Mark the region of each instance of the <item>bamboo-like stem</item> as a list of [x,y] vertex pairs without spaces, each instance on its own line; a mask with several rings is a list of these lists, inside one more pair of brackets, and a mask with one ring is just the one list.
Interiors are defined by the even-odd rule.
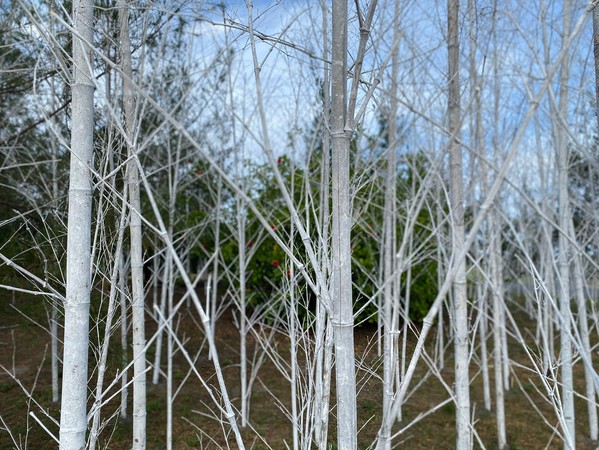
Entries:
[[[324,365],[330,360],[329,356],[331,352],[330,341],[325,339],[329,321],[326,310],[319,301],[316,306],[316,324],[314,349],[315,367],[315,394],[313,412],[314,430],[315,440],[319,450],[324,450],[327,446],[329,391],[325,388],[331,384],[327,377],[331,375],[330,366]],[[319,201],[321,206],[319,220],[321,232],[319,257],[324,278],[328,277],[329,261],[329,255],[328,251],[329,241],[330,213],[329,209],[330,201],[330,136],[327,128],[330,106],[330,67],[324,66],[322,91],[323,95],[323,106],[322,115],[323,119],[322,134],[321,179],[321,188],[319,194]],[[328,9],[326,0],[321,0],[323,44],[323,59],[327,60],[329,56],[328,35]],[[321,296],[325,295],[328,286],[321,286]]]
[[126,419],[128,415],[128,374],[126,368],[128,364],[128,341],[127,337],[128,333],[127,297],[125,293],[125,289],[126,271],[124,261],[123,252],[119,256],[119,278],[118,283],[119,287],[120,315],[121,319],[120,320],[121,325],[120,329],[121,333],[121,366],[122,370],[121,375],[122,379],[121,388],[121,402],[120,413],[122,419]]
[[[387,423],[386,417],[390,412],[391,402],[393,391],[393,382],[397,369],[397,306],[395,300],[399,296],[395,290],[394,275],[396,271],[396,251],[395,247],[396,223],[396,202],[397,180],[396,160],[397,144],[397,111],[398,107],[397,94],[398,60],[398,45],[393,50],[390,87],[391,101],[387,118],[388,125],[385,190],[383,220],[384,241],[382,250],[383,260],[383,286],[382,307],[378,314],[382,317],[383,333],[383,411],[382,426],[379,434],[377,448],[382,449],[391,449],[390,429],[384,425]],[[393,27],[395,35],[399,35],[399,1],[395,0],[394,7]],[[406,307],[403,324],[407,324],[409,315]],[[406,342],[404,333],[404,343]]]
[[349,157],[351,131],[346,130],[347,116],[347,39],[348,9],[347,0],[334,0],[332,4],[332,31],[331,110],[332,178],[332,202],[331,265],[333,314],[331,318],[335,351],[336,392],[337,404],[337,435],[338,449],[357,449],[357,422],[353,324],[351,261],[350,241],[351,217],[349,170],[350,166]]
[[[577,305],[579,333],[583,350],[588,359],[588,363],[584,364],[585,374],[585,389],[589,427],[589,436],[591,440],[597,440],[598,434],[598,420],[596,398],[597,397],[594,379],[596,375],[592,363],[592,349],[589,334],[587,307],[586,297],[584,291],[584,276],[580,256],[577,252],[574,256],[574,261],[573,274]],[[571,217],[570,226],[570,234],[575,237],[574,225]]]
[[[448,0],[448,77],[449,81],[448,90],[448,128],[450,132],[450,180],[453,254],[457,255],[461,253],[464,247],[465,232],[464,221],[464,210],[462,170],[462,151],[460,141],[461,114],[460,109],[459,49],[458,26],[458,0]],[[470,425],[469,364],[468,309],[466,278],[466,260],[456,261],[456,271],[453,281],[454,323],[455,373],[456,415],[457,440],[456,448],[460,450],[469,450],[472,445],[472,439]]]
[[[502,262],[501,251],[501,228],[496,214],[493,210],[489,215],[488,225],[489,229],[491,286],[493,335],[493,344],[495,399],[495,415],[497,431],[497,446],[501,450],[507,445],[504,393],[506,387],[504,381],[505,370],[508,366],[507,355],[507,348],[504,353],[506,323],[505,318],[502,285],[503,281],[501,267]],[[500,98],[499,63],[498,59],[499,55],[495,55],[493,60],[494,90],[493,120],[495,130],[499,128],[500,117],[499,104]],[[497,20],[496,4],[494,4],[493,15],[493,38],[496,46],[497,42],[496,36]],[[499,147],[496,130],[493,141],[495,160],[499,162]],[[487,188],[487,177],[485,176],[484,184],[485,192]]]
[[[558,221],[560,230],[558,240],[559,249],[557,259],[559,274],[559,292],[560,314],[562,318],[559,324],[560,334],[562,399],[562,403],[564,422],[564,450],[573,450],[575,446],[574,391],[573,382],[573,364],[572,343],[570,337],[571,330],[570,287],[570,246],[565,234],[569,234],[571,217],[569,204],[568,181],[568,142],[563,120],[567,119],[569,70],[569,59],[567,51],[561,61],[559,80],[559,109],[553,112],[562,117],[562,121],[556,118],[557,123],[555,131],[556,143],[556,153],[558,181]],[[570,31],[571,6],[569,1],[565,0],[563,4],[563,33],[566,37]]]
[[92,181],[91,176],[94,119],[93,98],[94,87],[91,69],[93,62],[89,43],[92,39],[93,5],[92,0],[75,0],[72,5],[74,29],[72,45],[73,53],[72,120],[68,223],[67,238],[67,253],[66,286],[63,371],[60,426],[60,450],[79,450],[85,447],[87,424],[86,410],[87,394],[89,323],[91,268],[91,246]]
[[134,363],[133,384],[133,427],[132,450],[142,450],[146,448],[146,387],[145,326],[142,242],[142,228],[140,198],[140,187],[138,171],[135,158],[131,158],[135,152],[135,97],[131,83],[132,77],[131,53],[129,33],[129,12],[127,0],[118,0],[120,28],[123,101],[126,138],[129,161],[127,166],[128,178],[129,200],[131,209],[130,222],[130,235],[132,299],[132,342]]

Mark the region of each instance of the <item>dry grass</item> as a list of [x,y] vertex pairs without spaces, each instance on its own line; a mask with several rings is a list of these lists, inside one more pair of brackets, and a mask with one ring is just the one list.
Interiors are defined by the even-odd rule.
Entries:
[[[40,406],[33,405],[12,377],[0,372],[0,414],[20,446],[35,450],[53,449],[57,446],[28,415],[28,410],[33,411],[53,433],[58,433],[57,427],[39,411],[41,406],[54,418],[59,418],[58,406],[51,402],[50,357],[43,354],[49,346],[49,336],[44,330],[30,323],[5,304],[0,306],[0,363],[12,372],[14,355],[16,378],[30,391],[40,370],[33,396]],[[206,391],[192,374],[188,378],[189,366],[178,352],[174,359],[173,374],[175,390],[183,383],[174,404],[174,449],[227,448],[226,428],[212,415],[215,408]],[[562,448],[562,444],[542,418],[541,413],[552,426],[557,423],[552,408],[543,397],[538,375],[513,365],[512,389],[506,393],[507,432],[510,449]],[[283,449],[291,440],[291,424],[272,397],[277,397],[285,407],[289,407],[290,386],[269,361],[259,371],[251,402],[251,425],[273,449]],[[450,402],[418,422],[396,439],[398,448],[417,449],[453,449],[455,440],[453,406]],[[381,382],[362,368],[358,368],[359,387],[358,410],[360,431],[359,448],[366,448],[375,440],[380,420]],[[413,386],[423,380],[402,409],[402,421],[395,426],[396,432],[421,413],[429,410],[448,398],[449,394],[437,376],[429,372],[425,363],[421,361]],[[226,313],[217,325],[217,338],[221,363],[234,403],[239,404],[237,334],[230,315]],[[148,449],[163,449],[166,436],[166,390],[164,379],[156,386],[148,379]],[[473,379],[471,393],[476,419],[476,431],[485,448],[495,449],[495,416],[483,408],[481,376],[474,362],[470,367]],[[130,449],[131,422],[113,419],[106,427],[101,438],[101,448]],[[372,339],[376,331],[373,327],[366,326],[356,329],[356,352],[363,367],[377,367],[381,365]],[[179,326],[179,336],[187,338],[186,347],[192,354],[202,346],[203,336],[190,316],[191,310],[183,313]],[[582,399],[576,398],[577,445],[580,450],[598,447],[586,439],[586,407]],[[197,360],[196,366],[209,385],[215,385],[212,366],[204,351]],[[510,357],[519,364],[529,366],[526,354],[515,342],[510,341]],[[267,448],[252,430],[246,428],[243,432],[248,448]],[[438,374],[448,386],[452,385],[452,360],[446,359],[445,368]],[[15,447],[6,431],[0,433],[0,449],[7,449]],[[577,387],[583,392],[583,369],[580,363],[574,368]],[[288,355],[288,343],[284,337],[278,336],[277,347],[282,354]],[[329,436],[331,448],[335,448],[334,407]],[[522,328],[531,327],[532,323],[522,315],[516,319]],[[103,410],[105,416],[118,408],[114,401]],[[153,349],[147,360],[153,361]],[[148,322],[149,332],[155,326]],[[40,320],[44,320],[44,314],[38,314]],[[36,307],[30,305],[34,316]],[[538,412],[530,404],[534,401]],[[255,344],[250,342],[250,352]],[[230,438],[230,446],[236,446]]]

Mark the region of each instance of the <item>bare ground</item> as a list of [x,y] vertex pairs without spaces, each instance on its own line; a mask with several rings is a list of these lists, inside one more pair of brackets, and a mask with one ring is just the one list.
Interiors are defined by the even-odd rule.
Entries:
[[[50,337],[42,327],[33,323],[10,307],[11,301],[2,299],[0,303],[0,378],[0,449],[25,448],[40,450],[54,449],[58,446],[36,421],[30,412],[54,435],[58,436],[58,428],[51,418],[59,419],[59,406],[51,401]],[[555,414],[548,401],[538,375],[522,367],[531,365],[526,354],[515,341],[510,341],[510,356],[512,360],[511,388],[506,395],[506,414],[509,449],[561,449],[562,445],[551,429],[557,422]],[[173,440],[175,449],[223,448],[236,447],[226,425],[222,424],[213,402],[181,353],[176,351],[172,370],[176,397],[173,408]],[[256,432],[247,427],[243,432],[246,447],[257,449],[267,448],[258,434],[274,449],[282,449],[291,444],[291,423],[281,409],[290,407],[290,385],[272,363],[267,359],[258,372],[251,400],[250,423]],[[369,368],[375,368],[375,373],[382,373],[381,361],[377,354],[375,342],[376,327],[367,325],[355,329],[358,383],[359,449],[365,449],[375,440],[380,420],[381,382]],[[404,431],[396,440],[397,448],[416,449],[453,449],[455,440],[453,405],[449,402]],[[398,431],[419,415],[438,405],[449,397],[447,387],[452,385],[452,361],[448,356],[439,375],[446,386],[420,362],[416,378],[412,384],[418,387],[409,397],[402,411],[402,418],[393,431]],[[217,324],[217,341],[220,359],[233,402],[239,407],[238,333],[231,312],[224,314]],[[178,335],[193,359],[197,357],[194,366],[209,386],[216,386],[213,369],[194,310],[182,311],[178,326]],[[477,435],[475,448],[496,449],[495,418],[493,411],[484,411],[480,371],[477,360],[471,363],[472,386],[471,393]],[[148,376],[148,449],[163,449],[166,437],[166,385],[164,377],[154,386]],[[100,448],[116,449],[130,449],[131,422],[116,417],[106,421],[100,440]],[[576,401],[577,449],[596,449],[599,443],[588,441],[586,404],[578,397]],[[47,326],[46,311],[39,306],[39,299],[22,299],[17,302],[20,309],[43,326]],[[289,356],[289,343],[282,334],[275,339],[280,355]],[[580,362],[574,367],[578,392],[584,392],[583,368]],[[333,407],[328,440],[335,449],[334,391],[331,400]],[[103,409],[103,417],[107,419],[118,409],[118,398]],[[120,354],[109,357],[109,376],[113,376],[120,361]],[[533,329],[533,323],[522,315],[518,320],[521,329]],[[148,337],[155,328],[153,321],[148,320]],[[148,362],[153,363],[154,347],[150,347]],[[96,371],[91,373],[91,386],[95,385]],[[250,356],[255,348],[254,341],[249,341]],[[412,335],[408,344],[409,351],[415,340]],[[428,348],[430,359],[434,353],[431,344]],[[92,329],[92,341],[99,330]],[[96,356],[92,348],[90,365]],[[162,370],[167,371],[163,358]],[[451,346],[445,353],[451,355]]]

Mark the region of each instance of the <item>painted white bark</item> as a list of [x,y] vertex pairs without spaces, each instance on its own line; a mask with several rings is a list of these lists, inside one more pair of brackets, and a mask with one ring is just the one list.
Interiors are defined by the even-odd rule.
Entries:
[[[162,283],[161,288],[160,303],[158,307],[160,312],[158,322],[159,327],[157,331],[154,360],[154,367],[152,379],[152,383],[156,385],[159,383],[161,361],[162,355],[162,344],[164,333],[164,328],[160,318],[167,317],[166,311],[168,291],[168,284],[170,279],[170,275],[172,271],[172,261],[170,253],[167,249],[165,253],[162,275]],[[159,256],[155,256],[156,260]]]
[[128,372],[126,368],[128,365],[128,323],[127,297],[125,292],[126,276],[126,271],[123,254],[119,255],[119,294],[121,319],[120,320],[121,325],[120,329],[121,341],[121,365],[122,369],[121,382],[121,403],[120,412],[122,420],[128,418]]
[[[326,309],[319,301],[316,306],[315,355],[315,393],[313,414],[315,442],[319,450],[323,450],[327,448],[329,392],[327,388],[330,384],[329,379],[331,371],[330,366],[326,366],[326,362],[330,361],[329,354],[331,353],[330,340],[325,340],[326,333],[330,327]],[[321,175],[320,203],[321,207],[319,220],[321,232],[320,250],[319,257],[321,264],[321,270],[325,278],[328,278],[329,258],[328,247],[330,223],[330,137],[326,127],[330,105],[330,68],[325,65],[323,76],[323,111]],[[328,7],[326,1],[321,0],[323,43],[323,59],[327,61],[329,57],[328,24]],[[320,293],[322,298],[326,298],[328,287],[323,285]]]
[[[574,257],[574,262],[573,275],[576,295],[578,318],[578,323],[580,335],[580,339],[583,351],[588,359],[588,363],[584,363],[585,375],[585,389],[589,427],[589,437],[593,440],[597,440],[598,434],[598,420],[596,398],[595,384],[594,379],[596,374],[593,369],[592,358],[592,349],[590,341],[586,298],[584,290],[584,277],[580,255],[576,254]],[[575,235],[573,221],[570,219],[570,233],[573,238]]]
[[[599,131],[599,7],[596,3],[592,12],[593,36],[593,44],[595,76],[595,96],[597,123],[597,128]],[[589,375],[585,366],[585,371],[587,391],[590,428],[590,437],[594,440],[598,439],[597,409],[595,404],[596,394],[591,396],[589,392]],[[583,339],[588,340],[588,330],[585,334],[583,327],[588,327],[588,321],[587,317],[579,316],[579,322]],[[578,265],[575,269],[577,273],[583,271],[580,267],[580,259],[575,263]],[[585,302],[584,314],[586,315],[586,304]],[[586,342],[583,342],[586,348]],[[589,352],[589,358],[592,356]],[[579,311],[581,306],[579,304]]]
[[[298,450],[300,445],[300,436],[301,429],[300,418],[298,412],[298,389],[299,385],[298,376],[299,371],[298,356],[298,328],[300,328],[297,312],[296,292],[293,283],[294,267],[292,262],[289,268],[289,280],[291,280],[289,288],[289,298],[288,317],[290,348],[290,388],[291,416],[292,434],[293,450]],[[295,237],[294,227],[292,222],[290,232],[290,246],[293,246],[293,242]],[[292,177],[291,183],[292,197],[294,199],[294,181]]]
[[[167,365],[166,388],[167,386],[166,401],[167,408],[166,415],[166,450],[172,450],[173,446],[173,359],[175,330],[171,327],[172,331],[167,334]],[[172,269],[169,274],[168,283],[168,307],[169,317],[172,317],[173,311],[173,305],[175,282],[175,278]],[[172,227],[169,223],[170,231],[172,237]]]
[[592,11],[593,37],[593,47],[595,67],[595,101],[596,105],[597,125],[599,130],[599,7],[596,3]]
[[[54,300],[51,304],[50,330],[51,340],[51,357],[52,401],[59,402],[59,354],[59,343],[58,330],[59,326],[58,305]],[[57,171],[58,169],[58,144],[53,140],[51,140],[52,160],[51,168],[52,174],[52,205],[56,213],[58,209],[59,200],[58,179]],[[51,81],[52,92],[51,101],[52,109],[56,109],[55,100],[57,97],[54,80]],[[50,21],[50,33],[55,36],[55,22],[53,17]],[[58,124],[52,119],[52,125],[57,128]]]
[[[210,294],[210,305],[209,314],[211,322],[212,339],[214,340],[215,336],[217,313],[218,291],[219,267],[219,258],[217,255],[212,262],[212,274],[211,279],[208,280],[208,284],[212,283]],[[220,252],[220,236],[221,214],[217,211],[214,238],[215,252]],[[217,196],[216,203],[220,212],[221,206],[222,177],[219,177],[217,184]],[[209,354],[209,359],[212,359],[212,354]]]
[[349,157],[351,130],[346,130],[347,112],[347,41],[348,9],[347,0],[332,0],[332,64],[331,73],[332,91],[331,115],[332,173],[332,203],[331,264],[333,313],[332,318],[335,358],[337,413],[337,435],[338,449],[357,449],[357,417],[354,348],[350,236],[352,221],[351,217],[349,172],[350,164]]
[[[444,317],[443,307],[441,306],[437,314],[437,343],[436,348],[437,366],[441,371],[445,366],[445,340]],[[443,283],[444,274],[443,273],[444,268],[442,262],[444,260],[442,257],[444,241],[442,234],[442,229],[438,229],[437,234],[436,254],[437,260],[437,286],[441,286]],[[441,224],[443,212],[441,207],[439,206],[436,211],[437,224]],[[441,198],[441,194],[439,184],[436,184],[435,193],[435,197],[440,200]]]
[[240,355],[240,376],[241,406],[240,410],[241,416],[241,427],[244,428],[248,425],[248,378],[247,339],[247,328],[248,321],[246,309],[246,250],[245,217],[245,204],[242,199],[238,199],[237,204],[237,218],[239,273],[239,296],[238,300],[239,318],[239,333],[240,341],[239,345]]
[[[504,391],[507,387],[504,380],[508,364],[507,359],[507,349],[504,349],[506,332],[506,326],[503,297],[503,274],[501,268],[502,261],[501,246],[501,229],[496,211],[490,211],[488,225],[489,230],[488,237],[490,244],[490,263],[493,335],[494,380],[495,384],[495,414],[497,433],[497,446],[501,450],[507,445],[505,414],[505,398]],[[495,133],[493,137],[493,148],[495,161],[499,161],[499,146],[497,134],[499,132],[500,118],[501,83],[499,75],[499,55],[495,54],[493,59],[494,93],[493,122]],[[493,40],[498,46],[496,33],[497,23],[496,4],[494,4],[493,25]],[[485,175],[485,191],[487,187],[487,179]]]
[[[468,0],[469,36],[469,57],[470,91],[474,104],[474,111],[470,115],[470,134],[473,138],[473,146],[476,152],[484,154],[485,148],[483,137],[483,126],[481,92],[482,94],[482,81],[479,77],[477,55],[478,22],[474,0]],[[476,302],[478,309],[478,326],[480,346],[481,371],[483,386],[483,400],[484,408],[488,411],[492,410],[491,399],[488,360],[487,339],[488,322],[487,317],[488,311],[486,293],[486,286],[480,274],[475,282]],[[471,179],[475,180],[476,172],[480,171],[484,174],[481,181],[485,193],[488,189],[487,172],[482,160],[471,164]],[[478,259],[481,252],[481,247],[476,241],[473,246],[474,260]],[[471,189],[470,197],[473,205],[474,214],[478,214],[475,196],[475,189]]]
[[91,236],[92,184],[90,167],[92,163],[94,121],[93,96],[94,88],[91,71],[91,50],[88,44],[92,42],[93,4],[91,0],[74,0],[73,5],[73,68],[71,153],[68,216],[67,258],[63,370],[60,427],[60,450],[81,450],[85,448],[87,424],[86,410],[88,373],[88,343],[91,267],[90,263],[91,255],[90,243]]
[[132,85],[131,51],[129,33],[129,13],[127,0],[118,0],[117,4],[119,12],[121,48],[121,60],[123,79],[123,102],[127,147],[130,160],[127,167],[128,177],[129,198],[131,211],[130,222],[130,231],[132,298],[132,341],[134,365],[133,376],[133,434],[132,450],[141,450],[146,448],[146,385],[145,326],[143,272],[142,236],[139,174],[136,159],[133,155],[135,151],[134,141],[135,137],[134,129],[135,125],[135,98]]
[[483,384],[483,403],[485,410],[490,411],[492,407],[491,398],[489,373],[487,341],[488,333],[488,323],[487,318],[488,310],[486,297],[486,293],[482,285],[482,280],[477,280],[476,289],[477,304],[479,309],[479,321],[478,328],[479,332],[481,367],[481,373]]
[[[448,0],[448,127],[450,134],[450,181],[452,232],[452,244],[454,257],[463,252],[465,235],[464,224],[462,153],[460,138],[461,115],[460,108],[458,16],[459,4],[457,0]],[[472,445],[470,417],[469,373],[468,368],[469,364],[468,307],[466,279],[466,260],[457,261],[456,275],[453,280],[453,300],[454,304],[453,319],[455,358],[456,427],[457,431],[456,448],[460,450],[469,450]]]
[[[377,448],[382,449],[390,449],[391,444],[390,433],[390,428],[386,426],[386,418],[390,413],[392,396],[394,391],[394,379],[398,370],[397,325],[397,305],[395,301],[397,294],[394,279],[396,275],[396,251],[395,247],[396,239],[396,201],[397,179],[396,163],[397,133],[397,117],[398,103],[397,99],[398,57],[398,46],[394,46],[391,68],[390,97],[390,105],[387,119],[388,125],[385,191],[383,218],[383,230],[384,234],[382,254],[383,258],[383,294],[382,307],[378,313],[382,317],[383,333],[383,425],[379,434]],[[399,1],[395,0],[394,5],[393,27],[396,40],[400,32],[399,27]],[[404,324],[404,333],[407,328],[407,323],[409,315],[409,299],[405,304]],[[402,357],[402,364],[406,360]],[[405,351],[401,355],[405,357]],[[404,335],[403,344],[406,340]]]
[[[571,217],[569,204],[568,181],[568,149],[567,132],[564,128],[567,118],[568,100],[569,62],[568,54],[566,54],[561,62],[559,78],[559,110],[554,112],[560,115],[561,119],[555,118],[557,122],[555,136],[558,183],[558,212],[559,236],[558,241],[559,249],[557,257],[559,276],[560,333],[562,398],[563,429],[565,450],[573,450],[575,446],[575,427],[573,377],[573,357],[571,337],[570,278],[570,244],[566,234],[569,233]],[[568,36],[570,29],[571,6],[569,0],[565,0],[563,4],[563,36]]]
[[490,261],[491,266],[493,321],[493,346],[495,389],[495,409],[497,432],[497,443],[499,450],[504,449],[507,443],[506,436],[504,390],[503,367],[504,367],[503,354],[502,329],[505,329],[505,325],[504,316],[502,312],[504,306],[500,290],[500,282],[499,259],[501,258],[498,226],[496,223],[495,213],[490,213],[489,218],[491,257]]

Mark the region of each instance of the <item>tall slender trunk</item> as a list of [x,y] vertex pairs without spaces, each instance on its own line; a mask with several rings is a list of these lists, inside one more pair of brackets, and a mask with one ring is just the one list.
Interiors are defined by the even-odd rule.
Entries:
[[[444,277],[442,259],[443,251],[442,246],[445,245],[442,233],[444,229],[439,226],[442,222],[443,209],[439,206],[436,211],[436,215],[438,230],[436,234],[436,249],[437,271],[437,286],[442,286]],[[445,357],[444,359],[445,346],[444,310],[442,305],[438,310],[437,319],[437,343],[436,347],[437,351],[437,365],[440,371],[445,368]],[[437,184],[435,188],[435,198],[441,200],[441,190],[439,185]]]
[[[125,293],[126,271],[123,254],[119,255],[119,294],[121,318],[121,367],[124,369],[128,364],[128,344],[127,333],[128,335],[127,297]],[[122,420],[128,418],[128,371],[123,369],[121,380],[121,403],[120,412]]]
[[477,279],[475,288],[476,292],[477,302],[479,310],[479,322],[478,326],[480,343],[481,373],[483,384],[483,402],[485,410],[490,411],[492,407],[489,375],[488,356],[487,342],[488,332],[488,323],[487,318],[488,310],[486,296],[486,290],[483,289],[483,280]]
[[[207,284],[212,283],[210,294],[210,309],[207,309],[210,318],[212,335],[212,339],[215,339],[216,320],[218,295],[219,262],[218,252],[220,251],[220,234],[221,216],[220,212],[221,204],[222,178],[219,176],[217,184],[217,196],[216,203],[217,207],[216,220],[214,235],[215,256],[212,264],[212,277],[208,279]],[[209,353],[209,359],[212,359],[212,353]]]
[[[598,421],[595,386],[594,378],[596,375],[592,363],[592,349],[590,341],[587,312],[587,303],[584,290],[584,276],[582,267],[581,256],[577,253],[574,257],[574,266],[573,275],[577,301],[578,323],[582,348],[585,355],[583,358],[585,373],[585,388],[589,427],[589,437],[593,440],[597,440],[598,434]],[[575,236],[574,227],[571,216],[570,229],[571,236]]]
[[[473,145],[476,152],[485,153],[485,147],[483,139],[482,99],[481,101],[482,81],[479,77],[477,60],[476,56],[478,27],[475,0],[468,0],[469,34],[469,68],[471,81],[470,88],[474,106],[474,111],[470,116],[470,134],[473,138]],[[480,339],[481,366],[484,406],[489,412],[491,408],[491,402],[487,344],[487,307],[486,290],[482,277],[475,282],[476,301],[479,311],[479,322],[478,327]],[[477,161],[471,164],[471,179],[475,180],[475,172],[483,165],[485,161]],[[473,216],[478,212],[474,188],[470,193],[473,206]],[[487,186],[486,169],[480,170],[484,174],[481,181],[483,190],[487,194]],[[473,246],[474,259],[478,258],[481,251],[479,243],[475,242]]]
[[[462,252],[464,245],[464,218],[462,164],[462,152],[460,140],[461,111],[460,105],[459,56],[458,21],[458,0],[448,0],[448,126],[450,134],[450,177],[451,209],[453,233],[453,251],[454,257]],[[470,450],[471,444],[469,384],[468,362],[469,356],[468,318],[468,306],[466,286],[466,266],[465,259],[461,259],[458,263],[457,271],[453,283],[455,368],[456,421],[457,435],[456,448],[460,450]]]
[[503,303],[500,288],[500,272],[498,260],[501,256],[500,252],[499,231],[496,221],[495,215],[492,211],[489,215],[489,220],[491,259],[492,298],[493,316],[493,349],[494,365],[495,387],[495,408],[497,431],[497,446],[501,450],[507,445],[506,436],[504,398],[503,361],[503,354],[502,331],[505,327],[505,322],[502,315]]
[[[329,391],[324,388],[329,385],[327,377],[331,372],[325,364],[328,359],[326,355],[330,352],[330,347],[325,339],[329,321],[326,311],[321,302],[317,302],[316,309],[315,354],[315,379],[314,420],[314,431],[316,444],[319,450],[325,450],[327,445]],[[330,67],[325,67],[323,78],[323,98],[322,157],[321,162],[320,217],[321,238],[319,256],[323,275],[328,278],[329,258],[328,250],[330,219],[329,209],[330,201],[330,137],[326,126],[328,122],[330,105]],[[321,0],[323,37],[323,59],[327,61],[329,57],[328,34],[328,9],[326,0]],[[326,292],[321,292],[322,298],[326,298]],[[323,290],[327,289],[326,285],[321,287]]]
[[347,0],[332,0],[332,94],[331,117],[332,168],[332,232],[331,236],[332,256],[332,287],[333,315],[332,320],[335,354],[337,413],[337,431],[338,449],[357,449],[357,421],[354,349],[351,262],[350,241],[351,219],[349,169],[350,165],[349,157],[351,130],[346,130],[347,110],[347,43],[348,7]]
[[[52,388],[52,402],[58,402],[59,398],[59,359],[58,350],[59,352],[58,323],[59,319],[58,314],[58,305],[54,300],[51,304],[50,330],[51,340],[51,366]],[[58,210],[58,177],[57,173],[58,169],[58,146],[56,140],[51,140],[52,162],[51,168],[52,176],[52,207],[56,216]],[[52,78],[51,83],[52,94],[51,100],[52,111],[56,108],[55,102],[57,97],[54,78]],[[54,36],[56,32],[55,27],[55,21],[53,17],[50,18],[50,33]],[[52,125],[58,125],[54,119],[51,120]]]
[[[152,383],[155,384],[159,383],[162,352],[162,345],[163,337],[165,333],[163,321],[165,317],[168,317],[166,312],[170,274],[172,271],[172,259],[170,251],[166,248],[164,255],[164,261],[162,269],[162,281],[160,293],[160,302],[154,311],[154,315],[157,315],[158,329],[156,339],[154,361],[154,369],[152,379]],[[158,273],[154,276],[158,279]],[[172,238],[172,233],[168,235]],[[158,260],[158,255],[154,257]],[[155,313],[159,310],[159,314]]]
[[[166,417],[166,450],[172,450],[173,446],[173,372],[174,332],[176,332],[174,328],[167,335],[167,369],[166,384],[167,389],[166,402],[167,406]],[[173,311],[173,305],[175,282],[175,275],[171,265],[171,270],[169,271],[168,286],[168,317],[172,317]],[[172,239],[172,221],[169,225],[169,235]]]
[[134,364],[133,395],[133,450],[146,449],[146,381],[145,326],[143,272],[142,237],[139,173],[135,153],[134,137],[135,115],[135,100],[131,80],[132,76],[131,55],[128,20],[129,14],[127,0],[118,0],[117,4],[119,11],[123,83],[123,102],[125,118],[125,129],[129,160],[128,169],[129,200],[131,209],[130,228],[132,297],[132,340]]
[[[58,402],[59,398],[59,360],[58,353],[59,349],[58,328],[58,323],[59,319],[58,314],[58,305],[56,302],[52,302],[51,307],[50,329],[51,341],[51,350],[52,394],[52,402]],[[58,184],[57,173],[58,157],[55,144],[52,144],[52,157],[53,161],[52,166],[52,195],[53,207],[57,209],[58,199]]]
[[[397,131],[396,118],[398,106],[397,97],[398,49],[396,45],[392,56],[391,79],[390,87],[391,97],[387,120],[388,124],[387,168],[386,173],[383,224],[384,239],[382,252],[383,256],[383,294],[382,309],[378,312],[382,316],[383,332],[383,414],[382,425],[378,445],[378,449],[389,449],[391,444],[390,435],[390,429],[386,425],[386,417],[390,413],[391,401],[394,390],[393,383],[394,377],[397,370],[396,359],[397,350],[395,329],[397,328],[396,313],[394,306],[394,299],[396,294],[394,290],[395,256],[394,245],[395,241],[396,215],[395,209],[396,199],[396,137]],[[399,11],[399,1],[396,0],[394,10],[394,33],[399,33],[398,15]],[[407,313],[403,319],[407,321]]]
[[[295,293],[296,293],[293,281],[294,272],[294,266],[291,261],[289,269],[289,311],[288,309],[289,325],[290,353],[290,379],[292,436],[293,442],[293,450],[298,450],[300,443],[299,433],[301,432],[301,425],[298,413],[298,400],[297,396],[298,390],[298,341],[298,335],[297,330],[299,323]],[[295,238],[294,226],[292,221],[290,228],[290,247],[293,247],[293,242]],[[294,199],[294,189],[293,170],[291,183],[292,197]]]
[[597,123],[597,128],[599,131],[599,5],[595,4],[593,8],[592,14],[593,34],[593,46],[595,66],[595,95]]
[[87,424],[86,410],[88,373],[89,322],[91,265],[91,234],[92,182],[90,169],[92,161],[94,121],[93,96],[94,87],[91,71],[92,58],[90,44],[92,40],[93,4],[91,0],[74,0],[73,5],[73,65],[71,150],[68,219],[66,286],[63,370],[60,429],[60,450],[79,450],[85,448]]
[[[568,151],[567,132],[564,128],[564,122],[567,121],[569,68],[569,59],[566,54],[562,60],[559,77],[559,102],[556,120],[556,151],[558,179],[559,233],[558,243],[559,247],[558,255],[560,315],[560,331],[562,394],[562,410],[564,425],[564,450],[575,449],[575,428],[573,378],[573,360],[571,336],[570,282],[570,245],[568,239],[571,218],[569,204],[568,181]],[[563,4],[563,35],[565,40],[570,31],[570,2],[565,0]]]
[[[247,328],[246,293],[246,278],[247,274],[246,267],[246,250],[245,211],[245,202],[238,198],[237,205],[238,248],[239,268],[239,314],[240,356],[240,376],[241,406],[240,410],[241,416],[241,427],[245,428],[248,423],[248,375],[247,371],[248,367],[247,352],[247,336],[248,332]],[[239,184],[243,186],[243,181]]]
[[[505,338],[505,331],[506,327],[503,298],[502,280],[503,274],[501,267],[502,262],[501,247],[501,230],[496,211],[490,211],[488,220],[489,232],[488,237],[490,244],[490,265],[492,293],[493,348],[495,392],[495,410],[497,433],[497,445],[500,450],[506,447],[505,398],[504,391],[507,387],[504,380],[505,368],[507,368],[507,353]],[[493,60],[494,94],[493,117],[493,127],[495,131],[493,138],[493,148],[495,161],[499,162],[499,147],[498,136],[500,124],[500,112],[501,82],[499,76],[499,56],[496,51]],[[497,50],[497,6],[495,1],[493,7],[493,26],[492,37]],[[485,191],[487,190],[486,175],[485,177]]]

